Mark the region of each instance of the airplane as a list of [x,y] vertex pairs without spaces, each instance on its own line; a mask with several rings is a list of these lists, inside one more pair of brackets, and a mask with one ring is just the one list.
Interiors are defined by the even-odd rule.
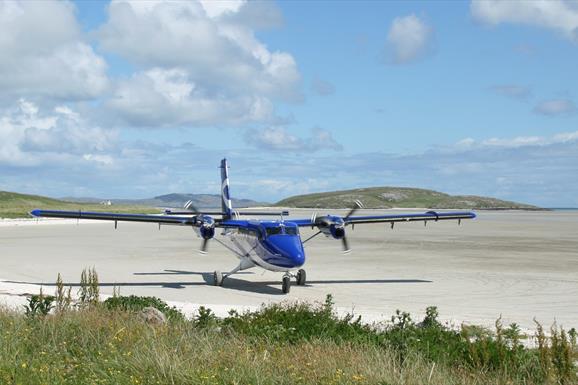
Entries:
[[[185,206],[186,211],[165,210],[163,214],[127,214],[96,212],[68,211],[35,209],[29,213],[34,217],[68,218],[115,221],[115,229],[119,221],[155,223],[159,225],[191,226],[202,240],[200,252],[206,253],[209,241],[213,239],[220,243],[238,257],[239,264],[229,272],[223,273],[218,270],[213,273],[213,285],[221,286],[227,277],[249,268],[258,267],[271,271],[284,273],[282,279],[282,292],[286,294],[290,292],[292,277],[298,286],[306,285],[306,272],[302,267],[306,260],[304,244],[320,234],[341,241],[344,253],[351,251],[346,235],[346,226],[359,224],[388,223],[393,228],[396,223],[402,222],[423,221],[425,226],[428,221],[457,220],[459,225],[462,219],[474,219],[477,215],[472,212],[434,212],[385,215],[354,216],[355,212],[364,206],[358,200],[345,216],[313,214],[310,218],[298,219],[285,219],[289,211],[263,213],[234,211],[231,204],[227,159],[222,159],[220,164],[221,174],[221,211],[207,211],[197,210],[189,201]],[[319,230],[313,235],[302,241],[299,230],[302,226]],[[275,215],[281,218],[274,220],[252,219],[240,219],[244,215]],[[221,239],[216,237],[216,229],[221,229]],[[212,215],[221,216],[217,218]]]

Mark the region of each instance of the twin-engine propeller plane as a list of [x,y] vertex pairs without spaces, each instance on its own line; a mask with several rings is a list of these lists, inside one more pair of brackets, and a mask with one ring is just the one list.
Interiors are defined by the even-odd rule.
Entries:
[[[354,216],[355,212],[362,207],[362,203],[356,200],[355,205],[345,216],[331,215],[314,215],[310,218],[302,219],[285,219],[287,211],[273,213],[241,212],[233,210],[230,197],[227,160],[223,159],[220,166],[222,184],[221,195],[222,211],[215,212],[198,210],[189,203],[185,205],[186,211],[176,211],[167,210],[161,215],[104,213],[98,212],[62,211],[34,209],[30,214],[35,217],[71,218],[115,221],[115,226],[120,221],[156,223],[160,225],[192,226],[202,241],[200,251],[205,254],[209,240],[214,239],[231,251],[239,258],[239,264],[232,270],[224,274],[219,271],[214,271],[214,285],[221,286],[225,278],[240,271],[254,267],[258,267],[275,272],[283,272],[282,289],[284,293],[289,293],[291,285],[291,278],[295,278],[297,285],[306,285],[306,271],[300,268],[305,264],[304,244],[320,234],[342,241],[343,252],[350,252],[345,230],[348,225],[375,223],[388,223],[393,227],[398,222],[422,221],[426,223],[430,221],[451,220],[473,219],[477,216],[472,212],[440,212],[430,211],[423,213],[363,216]],[[305,240],[300,239],[299,227],[310,227],[319,231]],[[239,219],[243,215],[273,215],[281,217],[275,220],[249,219]],[[222,229],[220,238],[215,237],[217,229]],[[218,215],[219,219],[212,216]]]

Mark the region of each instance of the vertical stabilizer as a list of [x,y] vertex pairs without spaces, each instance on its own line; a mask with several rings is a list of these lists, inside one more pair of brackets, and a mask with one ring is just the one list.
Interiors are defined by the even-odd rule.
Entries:
[[232,215],[232,205],[231,201],[229,188],[228,167],[226,159],[222,159],[220,169],[221,167],[221,201],[222,205],[223,219],[231,219]]

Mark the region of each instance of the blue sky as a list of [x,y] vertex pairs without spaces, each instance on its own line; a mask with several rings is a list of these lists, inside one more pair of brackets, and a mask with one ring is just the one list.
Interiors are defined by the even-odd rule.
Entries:
[[218,193],[217,161],[225,156],[231,160],[232,195],[271,202],[294,194],[382,185],[430,188],[449,193],[483,195],[547,206],[578,206],[578,1],[462,1],[460,2],[300,2],[193,1],[189,2],[0,2],[0,21],[5,32],[0,42],[3,59],[0,65],[0,189],[54,196],[147,197],[171,192]]

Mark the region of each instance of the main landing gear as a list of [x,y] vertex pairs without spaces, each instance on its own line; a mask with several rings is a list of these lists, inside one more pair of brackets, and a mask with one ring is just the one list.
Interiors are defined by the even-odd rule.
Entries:
[[216,286],[222,286],[224,277],[222,273],[223,272],[216,270],[213,274],[213,284]]
[[238,272],[255,266],[253,262],[248,258],[242,258],[238,266],[237,266],[232,270],[228,272],[224,273],[218,270],[213,272],[213,285],[218,286],[222,286],[224,279]]
[[[283,276],[282,281],[282,291],[285,295],[290,292],[291,284],[291,278],[295,278],[297,286],[304,286],[306,283],[306,271],[303,269],[299,269],[296,274],[288,272]],[[221,271],[214,271],[213,276],[213,284],[216,286],[222,286],[225,278],[230,275],[235,273],[239,270],[236,269],[224,275]]]

